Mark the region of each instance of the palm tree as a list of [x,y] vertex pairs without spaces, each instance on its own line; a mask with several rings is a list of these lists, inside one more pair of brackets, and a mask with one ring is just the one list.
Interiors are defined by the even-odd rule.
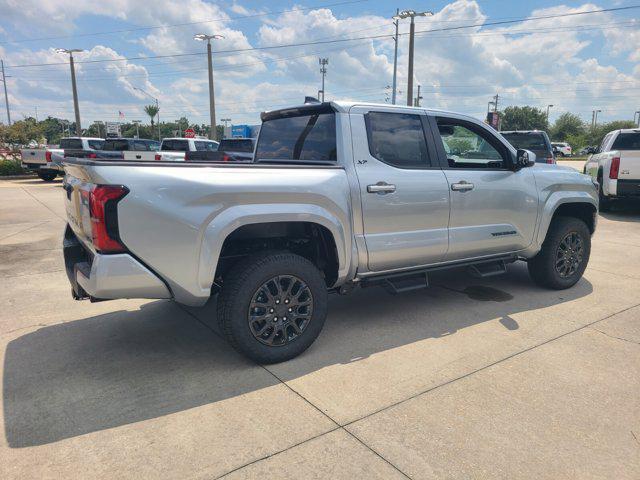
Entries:
[[154,117],[158,114],[159,110],[158,106],[152,104],[144,106],[144,111],[150,116],[151,122],[151,126],[153,129],[154,123]]

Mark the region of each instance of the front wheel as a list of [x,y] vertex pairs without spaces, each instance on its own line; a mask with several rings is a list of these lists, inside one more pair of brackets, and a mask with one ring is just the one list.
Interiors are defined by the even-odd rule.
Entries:
[[218,299],[217,315],[221,330],[230,344],[239,352],[260,363],[276,363],[291,359],[302,353],[315,341],[323,326],[327,311],[327,288],[320,272],[311,262],[301,256],[290,253],[266,253],[249,257],[237,264],[223,278],[224,283]]
[[591,244],[591,235],[586,223],[579,219],[570,217],[556,217],[552,221],[541,250],[537,255],[528,261],[529,274],[536,283],[547,288],[558,289],[565,289],[575,285],[582,276],[589,260]]

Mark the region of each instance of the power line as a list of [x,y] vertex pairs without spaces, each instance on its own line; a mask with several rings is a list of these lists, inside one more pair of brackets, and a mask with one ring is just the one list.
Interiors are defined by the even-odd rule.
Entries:
[[188,26],[217,22],[231,21],[252,18],[281,14],[286,13],[338,6],[366,2],[370,0],[350,0],[335,3],[306,7],[270,12],[259,13],[234,17],[219,18],[193,22],[136,27],[135,28],[96,32],[55,36],[35,38],[31,39],[25,38],[0,42],[0,44],[21,43],[60,39],[106,35],[126,33],[140,31]]
[[[450,31],[464,29],[509,24],[547,19],[571,17],[574,16],[619,11],[623,11],[640,8],[640,5],[630,6],[570,13],[521,18],[516,20],[507,20],[448,27],[418,31],[414,32],[417,34],[426,34],[434,32]],[[314,45],[349,42],[385,38],[389,36],[387,33],[382,35],[377,35],[331,40],[320,40],[267,46],[249,47],[234,49],[215,51],[216,55],[227,53],[240,53],[245,52]],[[159,58],[172,58],[205,55],[201,52],[195,52],[191,53],[171,54],[164,55],[129,57],[124,57],[117,59],[88,60],[76,62],[85,64],[90,63],[99,63],[146,59]],[[60,65],[64,63],[59,62],[54,62],[50,63],[31,64],[11,65],[6,67],[19,68]],[[399,35],[408,35],[408,33],[399,33]]]

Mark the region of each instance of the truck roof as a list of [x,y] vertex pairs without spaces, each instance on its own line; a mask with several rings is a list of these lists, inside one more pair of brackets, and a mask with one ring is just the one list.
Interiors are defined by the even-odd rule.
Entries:
[[194,137],[196,138],[176,137],[167,137],[162,139],[162,141],[169,140],[173,141],[174,140],[191,140],[204,141],[208,142],[219,143],[215,140],[211,140],[213,139]]
[[65,137],[61,138],[61,140],[66,139],[76,139],[97,140],[105,140],[104,138],[96,137],[85,137],[71,136],[69,137]]
[[424,107],[413,107],[401,105],[393,105],[386,103],[366,102],[358,101],[339,100],[327,102],[317,102],[294,105],[284,108],[262,112],[261,119],[263,120],[285,116],[290,113],[307,111],[312,112],[327,112],[331,111],[343,113],[348,113],[351,108],[355,106],[374,107],[378,107],[388,109],[395,109],[403,111],[412,110],[419,112],[425,112],[438,114],[452,114],[476,120],[474,117],[456,112],[430,108]]

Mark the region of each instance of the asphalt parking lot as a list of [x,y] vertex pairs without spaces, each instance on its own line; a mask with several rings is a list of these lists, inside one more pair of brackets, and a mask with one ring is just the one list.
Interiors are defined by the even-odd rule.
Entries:
[[513,264],[506,275],[478,281],[462,272],[434,275],[430,289],[394,296],[376,288],[355,291],[348,297],[333,296],[325,329],[309,351],[288,363],[270,366],[253,365],[228,347],[216,334],[214,305],[191,310],[169,301],[117,301],[94,303],[73,301],[62,263],[61,238],[65,220],[60,180],[48,185],[36,179],[0,180],[0,314],[2,398],[0,457],[0,478],[256,478],[625,478],[640,479],[640,207],[629,206],[600,216],[589,265],[583,279],[572,289],[560,291],[541,290],[530,281],[524,264]]

